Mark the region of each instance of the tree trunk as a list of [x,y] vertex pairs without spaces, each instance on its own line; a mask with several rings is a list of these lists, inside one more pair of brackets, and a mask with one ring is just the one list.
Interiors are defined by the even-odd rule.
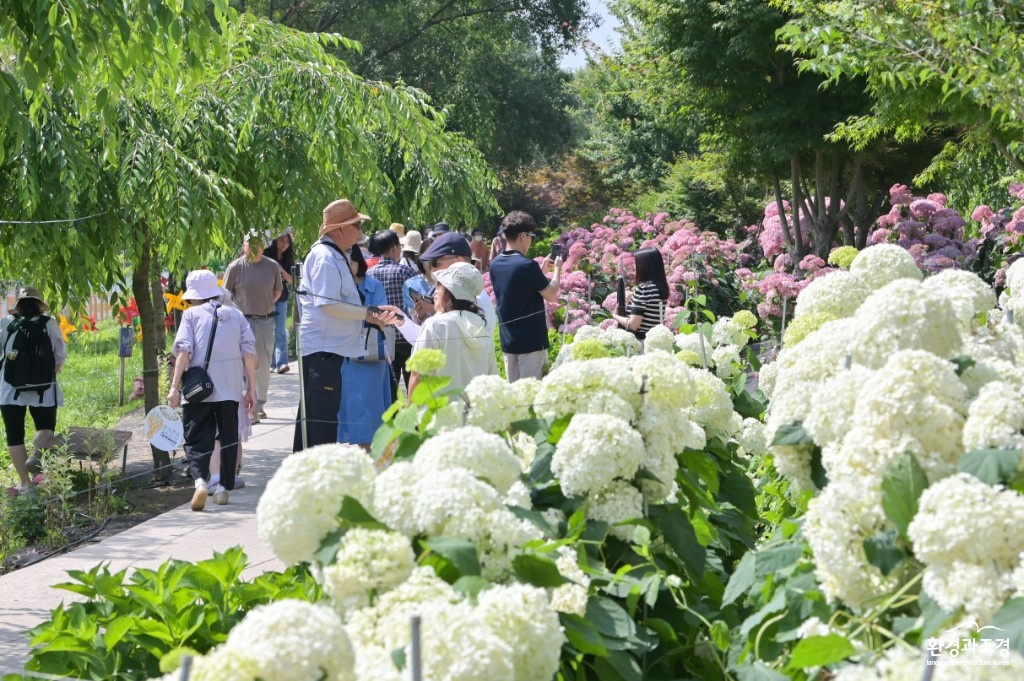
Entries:
[[[152,282],[151,281],[153,265],[151,237],[148,224],[142,223],[138,227],[136,232],[141,240],[137,261],[132,275],[132,289],[141,320],[143,363],[144,403],[146,414],[160,404],[159,375],[160,377],[159,356],[162,348],[159,343],[163,336],[162,319],[154,306]],[[170,477],[170,458],[168,453],[151,446],[154,465],[154,477],[159,480]]]

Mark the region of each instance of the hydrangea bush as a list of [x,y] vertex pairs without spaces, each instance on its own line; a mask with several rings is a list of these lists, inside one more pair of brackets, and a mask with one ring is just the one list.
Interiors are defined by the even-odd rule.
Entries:
[[[1018,324],[1010,323],[1005,312],[1018,303],[1017,293],[1004,294],[999,310],[993,290],[974,273],[949,269],[925,278],[912,251],[892,243],[867,247],[844,271],[811,283],[798,297],[794,322],[807,319],[799,334],[788,335],[775,363],[761,369],[760,385],[770,398],[766,426],[775,468],[791,482],[793,499],[806,511],[799,526],[782,523],[776,538],[749,557],[754,565],[789,552],[783,579],[771,584],[734,573],[726,593],[756,604],[767,618],[781,602],[790,604],[768,632],[761,624],[737,630],[744,642],[734,652],[754,664],[793,665],[802,647],[830,665],[847,659],[874,666],[876,652],[897,648],[874,667],[842,672],[838,678],[890,678],[905,656],[915,656],[920,670],[928,641],[958,623],[973,622],[967,640],[983,625],[998,626],[1018,650],[1022,647],[1024,602],[1024,539],[1017,529],[1024,520],[1024,478],[1021,454],[1024,394],[1024,337]],[[798,641],[791,658],[780,645],[757,648],[752,637],[768,635],[777,641]],[[1024,272],[1022,265],[1007,272],[1012,279]],[[821,628],[805,626],[812,618]]]
[[[747,471],[749,457],[766,455],[765,438],[757,417],[765,407],[754,398],[734,401],[732,364],[752,335],[750,313],[707,324],[708,346],[735,348],[705,369],[682,361],[676,335],[663,326],[652,331],[644,348],[620,335],[597,329],[582,332],[543,381],[499,382],[485,375],[470,383],[462,400],[418,393],[410,406],[394,406],[374,445],[397,450],[393,462],[378,473],[372,456],[351,445],[324,445],[290,457],[271,480],[258,508],[259,534],[283,561],[308,563],[327,596],[350,648],[352,664],[337,672],[320,665],[325,677],[376,681],[407,678],[411,616],[420,616],[424,679],[537,681],[544,679],[724,678],[728,623],[721,609],[721,589],[733,566],[756,541],[757,488]],[[197,669],[218,668],[236,661],[230,639],[197,661]],[[255,611],[242,621],[250,639],[274,628]],[[573,353],[571,347],[596,341],[609,354]],[[243,659],[234,678],[247,678]]]

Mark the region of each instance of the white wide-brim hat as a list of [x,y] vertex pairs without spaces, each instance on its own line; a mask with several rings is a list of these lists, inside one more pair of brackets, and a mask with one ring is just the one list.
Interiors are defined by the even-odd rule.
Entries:
[[422,236],[420,232],[416,230],[409,230],[400,240],[402,246],[402,250],[418,254],[422,247]]
[[457,299],[469,302],[474,302],[483,290],[484,286],[482,275],[476,267],[469,263],[463,262],[457,262],[443,270],[433,272],[434,279],[453,295]]
[[212,270],[194,270],[189,273],[186,279],[186,290],[182,296],[183,300],[203,300],[220,297],[226,294],[226,290],[218,285],[217,275]]

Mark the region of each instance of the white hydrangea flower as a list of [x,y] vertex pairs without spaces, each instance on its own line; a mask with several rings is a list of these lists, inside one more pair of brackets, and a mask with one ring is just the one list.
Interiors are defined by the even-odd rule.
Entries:
[[741,371],[741,361],[739,353],[739,348],[735,345],[730,344],[715,348],[712,354],[712,360],[714,364],[716,375],[723,379],[727,379],[732,377]]
[[627,359],[621,358],[607,358],[566,364],[555,369],[544,378],[534,401],[535,412],[543,418],[552,419],[575,414],[611,414],[632,422],[642,403],[639,380],[634,377]]
[[979,314],[993,310],[996,304],[995,295],[992,288],[977,275],[969,271],[956,269],[946,269],[924,279],[921,285],[924,289],[935,292],[946,297],[950,302],[963,331],[968,331],[975,325],[975,320]]
[[374,460],[362,449],[354,445],[330,444],[313,447],[285,458],[269,482],[258,503],[257,514],[259,537],[285,563],[312,562],[321,540],[339,527],[338,515],[345,495],[352,497],[366,508],[372,508],[375,473]]
[[[645,455],[642,467],[659,479],[656,481],[645,479],[641,481],[642,490],[651,503],[659,503],[675,499],[678,491],[676,476],[678,469],[677,454],[682,453],[686,448],[703,449],[703,433],[698,426],[691,421],[684,410],[667,408],[659,406],[649,406],[642,414],[636,427],[643,437],[645,445]],[[700,433],[700,447],[693,447],[696,432]]]
[[505,640],[511,647],[515,681],[534,681],[553,678],[558,670],[562,648],[565,638],[557,613],[551,606],[547,592],[541,588],[517,583],[484,590],[478,596],[477,610],[487,627]]
[[990,563],[1003,570],[1016,567],[1024,547],[1024,536],[1019,530],[1024,523],[1024,497],[1011,490],[989,485],[968,473],[958,473],[932,484],[921,495],[918,512],[908,528],[908,535],[913,544],[915,555],[928,564],[961,560],[974,563]]
[[[957,354],[963,343],[956,314],[950,301],[946,296],[928,289],[918,281],[902,279],[893,282],[872,294],[853,316],[854,324],[848,345],[856,362],[876,369],[882,366],[895,351],[912,349],[926,350],[946,360]],[[801,344],[797,349],[801,351],[805,345]]]
[[458,400],[454,400],[435,411],[428,426],[428,430],[438,433],[442,433],[462,427],[465,419],[464,410],[464,403]]
[[644,353],[656,350],[672,353],[674,348],[674,335],[671,330],[662,324],[658,324],[651,328],[647,333],[644,342]]
[[500,493],[505,494],[520,477],[522,471],[519,461],[503,438],[474,426],[468,426],[450,430],[426,440],[417,451],[413,465],[422,473],[459,467],[470,470],[480,478],[490,482]]
[[716,434],[727,435],[731,434],[730,430],[733,411],[732,400],[724,383],[716,376],[706,370],[700,369],[690,369],[691,375],[694,379],[697,389],[693,407],[688,412],[692,420],[703,427],[705,431],[709,430]]
[[818,636],[824,636],[834,632],[828,625],[817,617],[812,617],[803,622],[798,629],[798,635],[801,639]]
[[[221,646],[204,655],[193,657],[190,677],[190,681],[256,681],[260,676],[260,667],[257,661],[245,651],[231,649]],[[181,671],[179,669],[160,677],[160,681],[180,681]]]
[[853,427],[840,442],[830,442],[822,448],[821,460],[829,480],[837,480],[847,484],[856,484],[876,494],[881,494],[881,482],[889,465],[904,453],[909,451],[920,459],[920,444],[910,436],[888,438],[880,435],[869,427]]
[[931,480],[936,480],[954,472],[962,450],[962,431],[967,410],[966,389],[955,373],[954,365],[933,354],[919,350],[904,350],[894,354],[859,395],[853,419],[854,426],[876,433],[879,438],[892,440],[910,438],[921,445],[914,448],[920,464]]
[[966,451],[980,449],[1020,449],[1024,447],[1024,400],[1019,389],[1001,381],[994,381],[982,387],[976,399],[970,405],[963,431],[963,446]]
[[418,494],[420,474],[410,461],[398,461],[380,473],[374,482],[374,488],[372,516],[391,528],[409,537],[415,536],[419,531],[418,522],[413,512],[414,502]]
[[556,558],[556,565],[560,574],[565,578],[571,581],[553,589],[551,596],[551,606],[555,611],[584,616],[586,612],[589,588],[591,583],[590,579],[579,565],[576,551],[568,547],[561,547]]
[[757,375],[758,381],[758,386],[764,395],[770,399],[773,395],[778,375],[779,367],[778,362],[774,361],[762,365]]
[[878,244],[866,248],[858,253],[850,265],[850,273],[861,277],[870,289],[879,289],[893,281],[904,278],[920,281],[924,275],[916,265],[913,257],[906,249],[894,244]]
[[612,535],[625,541],[632,540],[635,526],[631,524],[621,525],[616,524],[624,521],[644,517],[643,506],[643,496],[640,491],[624,480],[615,480],[603,489],[597,492],[592,492],[586,503],[586,516],[591,520],[607,523],[611,526],[609,530]]
[[1019,567],[1024,541],[1019,529],[1024,523],[1024,497],[1011,490],[988,485],[968,473],[958,473],[928,486],[920,498],[918,511],[907,530],[916,557],[926,565],[922,588],[941,605],[952,612],[963,607],[967,617],[983,620],[991,616],[1013,592],[1012,576]]
[[967,389],[969,397],[976,397],[984,386],[991,382],[1002,381],[1020,390],[1024,390],[1024,365],[1016,364],[1006,360],[998,359],[980,360],[965,370],[961,376],[962,381]]
[[861,365],[853,364],[849,370],[841,371],[824,381],[817,387],[813,389],[813,399],[807,399],[808,409],[802,423],[809,436],[821,446],[840,441],[852,427],[853,414],[857,399],[861,391],[872,379],[875,372]]
[[612,327],[601,330],[600,338],[608,345],[617,349],[626,356],[630,356],[638,354],[642,352],[643,346],[633,333],[617,327]]
[[838,319],[852,316],[873,290],[863,278],[848,271],[837,271],[814,279],[798,295],[794,318],[810,317],[816,315],[826,315]]
[[631,479],[644,461],[644,444],[641,435],[624,419],[606,414],[578,414],[573,417],[558,443],[551,464],[552,471],[559,480],[564,494],[574,496],[607,487],[615,478]]
[[734,345],[741,349],[746,346],[751,337],[745,332],[745,328],[732,317],[721,317],[713,324],[712,331],[712,341],[715,346]]
[[352,609],[369,605],[371,594],[377,597],[403,583],[411,574],[415,566],[415,556],[409,539],[401,533],[373,529],[353,528],[346,533],[341,546],[333,563],[318,569],[317,580],[332,599],[342,616]]
[[1006,275],[1006,287],[1012,295],[1019,291],[1024,293],[1024,263],[1022,259],[1018,259],[1007,268]]
[[844,318],[827,322],[818,329],[807,335],[798,346],[784,348],[780,351],[776,361],[777,369],[774,383],[771,387],[771,399],[778,399],[778,394],[786,391],[792,386],[807,383],[817,383],[845,369],[848,351],[851,351],[851,336],[855,333],[858,323],[854,318]]
[[424,472],[419,468],[412,507],[412,512],[418,532],[436,535],[468,536],[477,532],[483,520],[488,513],[504,508],[501,496],[493,486],[477,478],[471,471],[460,468],[449,468],[442,470]]
[[773,456],[774,467],[779,474],[790,480],[798,491],[815,490],[817,487],[812,478],[811,461],[813,449],[812,445],[774,445],[769,448]]
[[675,337],[675,344],[679,349],[680,352],[691,352],[697,355],[698,359],[706,366],[712,365],[711,353],[713,352],[714,346],[710,337],[710,328],[708,327],[695,332],[678,334]]
[[809,502],[803,530],[815,557],[815,570],[822,590],[830,603],[840,600],[856,611],[860,611],[875,599],[895,586],[897,578],[894,573],[884,578],[879,569],[868,562],[864,550],[864,540],[873,536],[888,526],[881,507],[881,495],[873,490],[860,489],[855,483],[848,487],[841,481],[832,480],[821,493]]
[[260,681],[347,681],[355,679],[353,652],[349,637],[338,614],[328,606],[292,599],[286,599],[255,607],[231,631],[223,647],[251,657],[258,664]]
[[510,488],[504,499],[504,503],[509,506],[517,506],[521,508],[532,509],[532,502],[530,489],[522,480],[517,480]]
[[763,423],[756,419],[747,417],[742,422],[742,427],[737,437],[737,442],[747,456],[760,456],[768,453],[768,448],[765,427]]
[[634,375],[640,382],[646,376],[646,404],[664,406],[670,408],[681,408],[691,406],[696,396],[696,385],[689,367],[673,355],[658,350],[654,350],[627,360]]
[[487,432],[495,433],[507,430],[513,422],[529,418],[529,410],[532,403],[532,395],[526,400],[520,390],[516,389],[518,383],[510,384],[499,375],[481,375],[472,379],[463,392],[471,404],[466,422],[472,426],[476,426]]

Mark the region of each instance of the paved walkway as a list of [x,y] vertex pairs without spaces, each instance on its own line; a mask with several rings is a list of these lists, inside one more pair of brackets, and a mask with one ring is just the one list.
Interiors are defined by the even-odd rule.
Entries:
[[241,544],[250,560],[244,577],[250,578],[264,571],[284,569],[283,564],[258,540],[255,511],[260,494],[283,458],[291,452],[298,395],[298,378],[294,362],[290,373],[272,376],[266,410],[269,417],[253,427],[253,436],[244,447],[243,470],[246,488],[230,492],[230,504],[218,507],[210,498],[203,513],[192,512],[187,504],[104,540],[46,560],[0,577],[0,675],[21,671],[28,659],[29,645],[25,632],[48,618],[51,610],[76,598],[75,594],[50,588],[54,584],[69,581],[66,572],[73,569],[87,570],[101,562],[108,562],[112,572],[129,567],[154,568],[171,558],[194,561],[210,558],[215,551]]

